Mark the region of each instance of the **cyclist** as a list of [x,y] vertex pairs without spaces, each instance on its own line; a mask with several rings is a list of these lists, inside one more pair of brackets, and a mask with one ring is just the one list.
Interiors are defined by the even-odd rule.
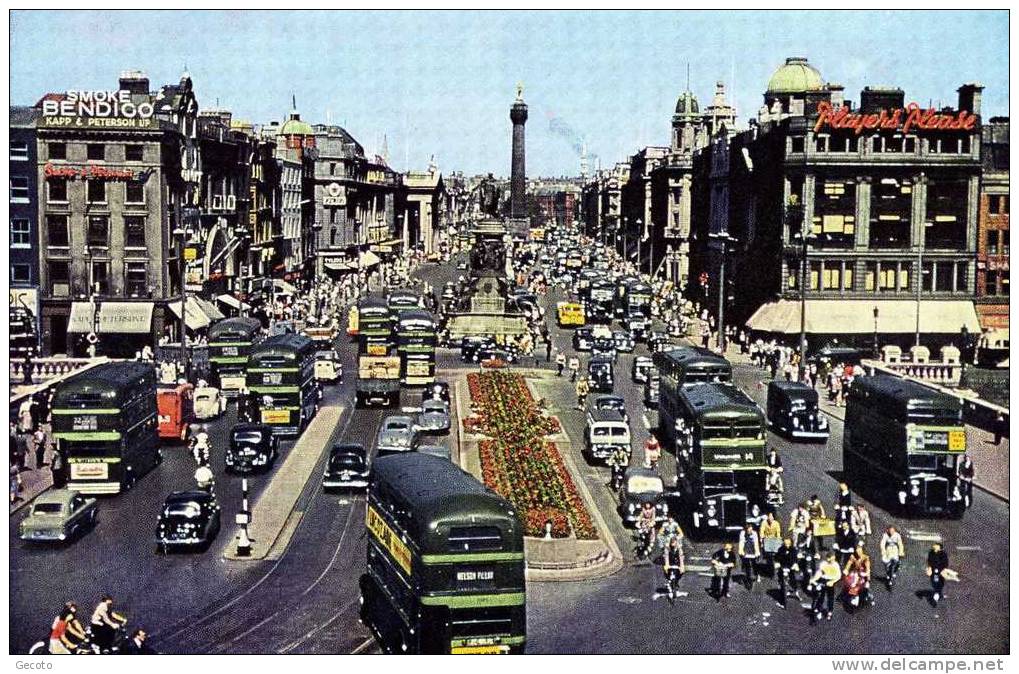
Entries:
[[109,595],[104,595],[91,616],[91,628],[95,644],[104,652],[110,651],[113,645],[117,629],[127,623],[126,618],[113,611],[113,598]]
[[656,514],[654,506],[650,503],[644,503],[636,524],[639,537],[638,555],[645,558],[650,552],[655,542],[656,531],[655,533]]
[[74,602],[67,602],[58,616],[54,619],[49,640],[49,653],[54,654],[73,654],[87,639],[85,630],[76,616],[77,607]]
[[619,446],[614,449],[607,462],[612,472],[611,487],[617,491],[622,485],[624,473],[630,462],[630,453],[627,447]]
[[670,515],[660,528],[657,535],[660,543],[663,547],[667,547],[671,543],[672,539],[678,539],[681,543],[685,535],[681,527],[674,517]]
[[669,596],[670,600],[674,600],[676,596],[678,587],[678,583],[680,579],[685,572],[685,563],[680,536],[673,536],[669,540],[665,548],[663,559],[664,559],[663,568],[669,591]]

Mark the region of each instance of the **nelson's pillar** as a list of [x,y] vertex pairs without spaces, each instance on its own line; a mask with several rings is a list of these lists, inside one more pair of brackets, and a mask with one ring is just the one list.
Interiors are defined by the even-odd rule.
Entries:
[[511,191],[510,218],[527,218],[527,211],[525,195],[526,185],[525,158],[525,125],[528,115],[528,109],[522,98],[523,90],[522,84],[517,84],[517,97],[510,110],[510,117],[513,125],[512,136]]

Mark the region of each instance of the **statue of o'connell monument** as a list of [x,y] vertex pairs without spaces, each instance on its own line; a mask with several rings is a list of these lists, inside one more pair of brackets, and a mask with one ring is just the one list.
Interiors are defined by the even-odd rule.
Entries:
[[500,217],[499,209],[500,205],[500,198],[499,189],[493,174],[489,173],[487,177],[483,179],[478,189],[478,196],[480,211],[486,216],[492,218],[496,218]]

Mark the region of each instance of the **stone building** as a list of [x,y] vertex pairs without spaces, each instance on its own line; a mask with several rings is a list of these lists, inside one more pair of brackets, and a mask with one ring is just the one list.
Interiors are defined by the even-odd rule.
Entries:
[[9,218],[10,314],[10,353],[12,358],[23,355],[29,350],[38,349],[39,275],[40,256],[38,226],[38,178],[36,128],[39,110],[24,106],[10,106],[9,198],[10,206]]
[[980,194],[978,236],[976,291],[977,302],[976,307],[983,330],[1009,328],[1009,122],[1007,117],[994,117],[983,128],[981,151],[983,170]]

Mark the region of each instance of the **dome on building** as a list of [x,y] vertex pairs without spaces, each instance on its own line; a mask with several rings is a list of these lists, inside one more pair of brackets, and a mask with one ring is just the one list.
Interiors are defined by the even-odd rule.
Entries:
[[679,97],[676,104],[675,113],[681,115],[691,115],[699,113],[699,106],[696,97],[689,91],[685,91]]
[[769,81],[766,93],[797,93],[821,90],[823,86],[823,79],[819,71],[808,63],[807,58],[797,57],[786,58],[785,64],[777,69]]
[[291,113],[290,118],[284,123],[280,129],[280,135],[287,136],[302,135],[300,136],[310,135],[314,135],[314,130],[309,124],[300,120],[300,116],[295,113]]

